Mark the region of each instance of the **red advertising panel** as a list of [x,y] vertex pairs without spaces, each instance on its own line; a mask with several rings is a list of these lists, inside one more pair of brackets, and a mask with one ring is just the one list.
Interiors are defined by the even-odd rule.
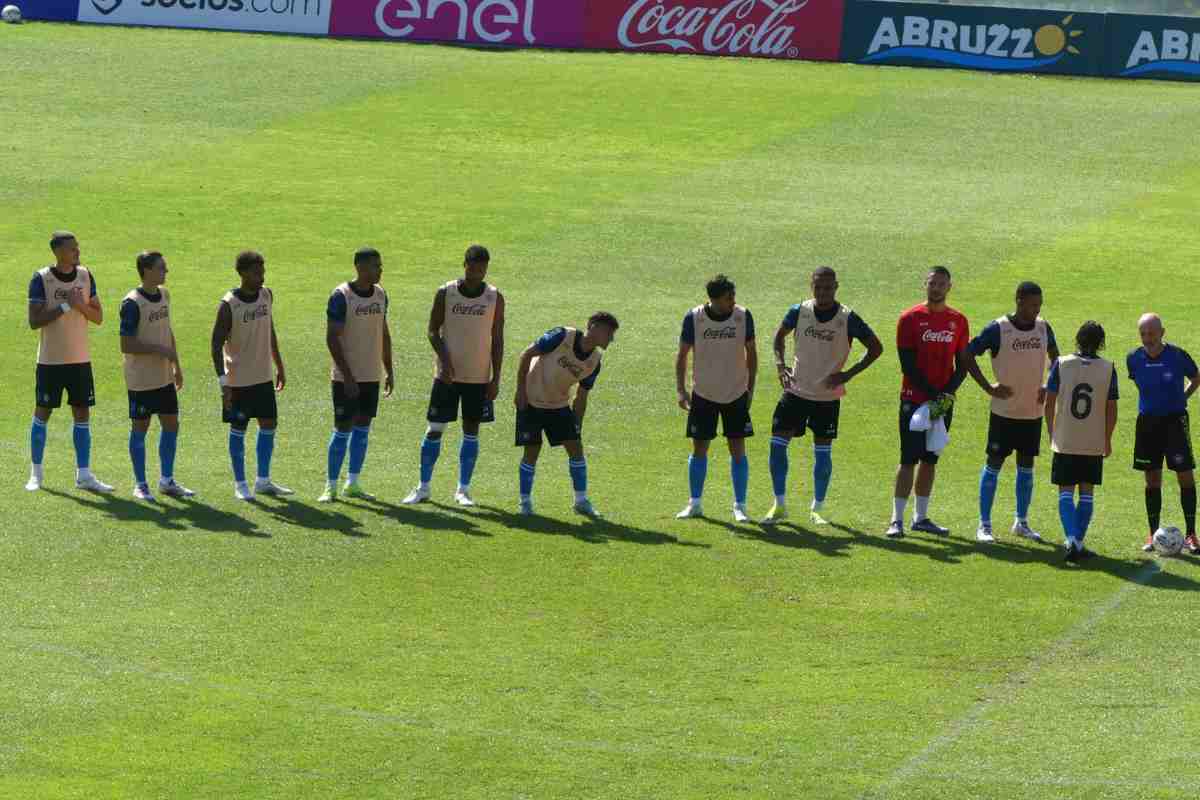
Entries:
[[336,0],[332,12],[329,32],[331,36],[376,38],[521,47],[581,47],[585,0]]
[[584,46],[589,49],[613,49],[818,60],[835,60],[839,58],[845,0],[588,0],[587,28],[584,34]]

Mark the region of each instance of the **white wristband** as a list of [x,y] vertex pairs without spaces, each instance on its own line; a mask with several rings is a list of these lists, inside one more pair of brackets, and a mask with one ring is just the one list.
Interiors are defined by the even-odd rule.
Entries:
[[67,314],[70,310],[70,305],[65,302],[60,303],[58,307],[63,314]]
[[228,377],[227,374],[223,374],[218,376],[218,380],[219,386],[223,388],[227,386]]

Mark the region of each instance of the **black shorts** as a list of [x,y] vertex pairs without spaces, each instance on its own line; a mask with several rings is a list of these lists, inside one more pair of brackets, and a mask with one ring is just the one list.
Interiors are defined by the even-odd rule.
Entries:
[[232,387],[232,409],[223,411],[222,417],[223,422],[244,427],[249,420],[276,419],[278,414],[274,384],[269,381],[244,387]]
[[1055,452],[1052,457],[1051,482],[1058,486],[1069,486],[1081,484],[1102,485],[1104,457],[1096,455],[1074,455]]
[[1139,415],[1136,422],[1134,469],[1142,471],[1156,471],[1162,469],[1164,460],[1168,469],[1176,472],[1193,470],[1195,466],[1190,439],[1190,429],[1188,413],[1184,412],[1170,415]]
[[133,420],[147,420],[156,415],[177,415],[179,410],[176,388],[173,383],[153,390],[128,391],[129,409],[129,418]]
[[38,364],[36,368],[36,389],[35,406],[54,409],[61,407],[63,391],[67,391],[68,405],[90,407],[95,405],[95,395],[93,375],[90,362],[74,364]]
[[1042,418],[1030,419],[1014,419],[991,413],[989,423],[986,454],[989,458],[1006,459],[1014,450],[1019,456],[1035,457],[1039,454],[1043,423]]
[[[910,431],[909,426],[911,418],[921,404],[911,401],[902,400],[900,404],[899,419],[900,449],[900,465],[913,465],[919,462],[934,465],[938,463],[939,455],[926,450],[926,431]],[[950,409],[943,418],[948,432],[952,423],[953,409]]]
[[747,393],[727,404],[715,403],[693,392],[691,396],[691,407],[688,415],[685,436],[692,439],[706,441],[716,438],[717,433],[718,417],[721,421],[722,433],[727,438],[746,438],[754,435],[749,409],[749,398]]
[[380,385],[379,381],[358,383],[359,394],[356,398],[350,399],[345,396],[345,383],[338,381],[331,381],[335,422],[348,422],[358,418],[373,418],[377,416],[380,393]]
[[581,439],[581,428],[571,408],[543,409],[529,405],[523,410],[518,410],[516,416],[516,431],[515,444],[520,447],[541,442],[543,433],[551,446],[558,446],[567,441],[577,440]]
[[772,424],[772,435],[803,437],[806,428],[812,431],[814,437],[821,438],[836,439],[838,434],[838,424],[840,412],[840,400],[818,401],[799,397],[788,392],[784,392],[775,409]]
[[494,403],[486,399],[487,384],[463,383],[445,383],[434,379],[427,416],[429,422],[445,423],[457,421],[460,402],[464,421],[494,422]]

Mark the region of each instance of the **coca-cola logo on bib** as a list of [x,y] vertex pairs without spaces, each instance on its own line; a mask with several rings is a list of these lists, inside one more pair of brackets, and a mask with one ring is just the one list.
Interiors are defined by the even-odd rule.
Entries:
[[166,307],[153,311],[148,316],[148,322],[152,323],[164,320],[169,317],[169,309]]
[[256,307],[257,308],[245,310],[243,314],[243,321],[247,323],[252,322],[258,319],[266,317],[270,314],[268,308],[265,304],[261,304]]
[[737,337],[737,328],[731,325],[720,328],[709,328],[704,330],[702,335],[704,339],[733,339]]
[[1042,340],[1038,337],[1021,339],[1014,339],[1011,344],[1012,351],[1027,351],[1042,350]]
[[354,312],[357,316],[364,316],[379,315],[383,313],[383,308],[382,303],[378,302],[367,304],[361,304],[355,307]]
[[820,329],[810,325],[803,331],[806,337],[814,338],[826,342],[833,342],[837,333],[833,330],[825,329]]
[[582,376],[583,370],[582,365],[572,361],[567,356],[563,355],[558,358],[558,365],[578,379]]
[[714,6],[692,0],[633,0],[620,22],[617,34],[620,44],[627,49],[663,45],[677,51],[774,56],[787,56],[789,49],[794,50],[793,42],[796,26],[790,22],[790,17],[805,7],[810,0],[725,0],[722,4]]
[[451,312],[456,315],[479,316],[485,315],[489,305],[482,303],[470,304],[456,303],[451,307]]
[[922,334],[921,341],[929,343],[952,343],[954,340],[954,335],[952,331],[946,330],[939,331],[927,330]]

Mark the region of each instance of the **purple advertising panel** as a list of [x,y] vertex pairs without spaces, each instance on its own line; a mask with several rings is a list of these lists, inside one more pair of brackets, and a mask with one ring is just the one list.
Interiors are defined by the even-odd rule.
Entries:
[[522,47],[581,47],[584,22],[585,0],[336,0],[332,11],[329,34],[342,37],[389,38],[403,40]]

